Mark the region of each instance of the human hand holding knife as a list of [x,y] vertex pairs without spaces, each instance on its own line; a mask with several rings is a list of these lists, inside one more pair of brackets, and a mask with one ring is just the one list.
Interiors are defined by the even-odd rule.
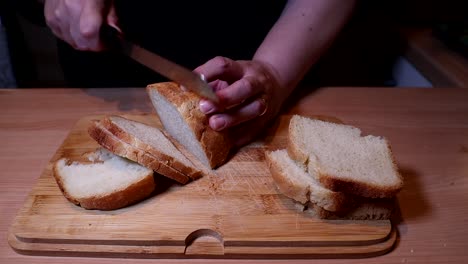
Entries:
[[[269,63],[268,56],[259,59],[254,57],[250,60],[233,60],[226,57],[218,56],[210,59],[192,71],[176,65],[174,72],[171,67],[163,67],[159,65],[175,65],[162,59],[155,63],[160,56],[157,57],[124,39],[118,29],[119,21],[115,11],[114,2],[104,0],[82,1],[71,1],[47,0],[45,6],[45,14],[48,25],[57,37],[61,39],[75,49],[81,51],[102,51],[110,47],[114,49],[116,54],[124,52],[143,64],[151,68],[155,67],[161,74],[189,89],[194,90],[207,99],[199,102],[200,111],[209,116],[209,125],[213,130],[218,131],[229,129],[236,145],[242,145],[248,142],[265,127],[266,122],[272,119],[278,111],[282,101],[287,97],[282,88],[279,77],[273,64]],[[202,74],[206,77],[206,82],[199,78]],[[114,25],[117,29],[109,29],[110,25]],[[135,5],[136,10],[139,5]]]

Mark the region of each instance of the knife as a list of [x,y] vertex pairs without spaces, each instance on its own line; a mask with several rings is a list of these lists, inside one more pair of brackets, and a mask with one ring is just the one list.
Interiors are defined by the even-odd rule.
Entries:
[[101,29],[100,34],[107,47],[112,50],[117,51],[131,58],[137,62],[179,84],[201,96],[206,98],[216,103],[219,101],[218,98],[212,89],[204,79],[204,78],[188,69],[145,49],[140,46],[125,39],[119,31],[110,25],[104,25]]

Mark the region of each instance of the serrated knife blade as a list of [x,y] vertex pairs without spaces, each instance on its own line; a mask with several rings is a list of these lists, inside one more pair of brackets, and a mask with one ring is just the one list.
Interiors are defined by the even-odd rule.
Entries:
[[186,68],[159,55],[149,51],[134,43],[125,39],[116,29],[107,25],[101,28],[101,34],[112,49],[117,50],[141,64],[173,81],[174,81],[197,94],[214,102],[218,102],[218,98],[207,82],[199,75]]

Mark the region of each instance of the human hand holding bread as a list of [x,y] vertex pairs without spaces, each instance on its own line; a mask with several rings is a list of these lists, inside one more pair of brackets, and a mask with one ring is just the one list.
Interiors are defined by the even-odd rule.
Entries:
[[[209,116],[210,127],[216,131],[229,130],[233,140],[233,144],[238,147],[246,144],[253,140],[272,118],[277,115],[282,104],[312,65],[317,61],[321,54],[333,39],[351,12],[353,3],[344,4],[340,1],[289,1],[284,10],[254,54],[242,57],[241,61],[219,56],[211,59],[207,56],[208,61],[194,70],[199,73],[203,74],[212,85],[221,101],[216,105],[208,101],[202,101],[200,107],[201,111]],[[69,44],[76,49],[88,51],[102,51],[106,48],[101,38],[99,32],[103,24],[108,24],[119,30],[114,4],[113,0],[93,0],[73,1],[45,0],[44,12],[47,24],[55,35]],[[312,31],[319,25],[322,32]]]
[[200,101],[200,110],[205,114],[209,115],[209,126],[216,131],[229,130],[233,141],[234,145],[238,147],[250,142],[280,110],[281,105],[287,96],[280,94],[282,89],[278,80],[277,74],[272,66],[264,62],[256,60],[252,60],[248,61],[244,60],[235,61],[225,57],[218,56],[198,67],[194,71],[203,75],[213,88],[220,101],[216,104],[204,99]]
[[[199,73],[204,75],[213,87],[221,101],[217,104],[203,99],[200,104],[201,111],[209,116],[209,124],[215,131],[228,130],[232,131],[234,145],[241,146],[251,141],[278,112],[281,104],[285,97],[277,94],[280,89],[276,74],[272,67],[266,63],[255,60],[236,61],[221,56],[211,59],[194,70]],[[47,0],[44,4],[44,14],[46,18],[47,24],[56,36],[78,50],[93,51],[102,51],[106,49],[105,44],[101,38],[99,32],[103,24],[108,24],[118,29],[117,23],[118,19],[115,12],[113,1],[104,0],[94,1],[71,1]]]

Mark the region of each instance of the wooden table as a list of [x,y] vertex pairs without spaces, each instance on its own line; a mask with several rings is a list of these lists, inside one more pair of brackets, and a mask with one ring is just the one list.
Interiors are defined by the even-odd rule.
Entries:
[[[363,132],[385,136],[391,141],[394,153],[405,180],[404,189],[398,196],[402,219],[397,224],[399,238],[393,251],[377,258],[350,260],[314,260],[313,263],[464,263],[468,262],[468,95],[467,89],[414,89],[392,88],[323,88],[310,93],[297,100],[293,99],[291,106],[284,111],[289,114],[320,115],[334,116],[361,128]],[[0,263],[63,263],[70,260],[76,263],[124,263],[133,262],[184,263],[188,260],[146,260],[40,257],[23,256],[14,252],[7,243],[8,229],[36,180],[77,119],[87,115],[115,113],[140,113],[154,111],[143,88],[128,89],[56,89],[0,90],[0,185],[2,189],[0,193]],[[248,261],[244,262],[279,263],[308,263],[312,260]],[[217,262],[221,260],[192,260],[196,263]],[[237,264],[241,260],[226,261]]]

